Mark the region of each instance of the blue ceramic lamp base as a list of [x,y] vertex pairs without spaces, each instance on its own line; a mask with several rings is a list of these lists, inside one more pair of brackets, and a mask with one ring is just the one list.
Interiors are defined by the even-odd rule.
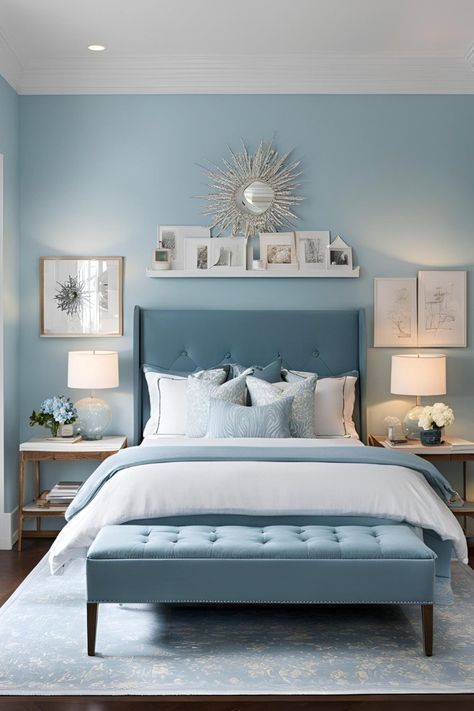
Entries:
[[88,440],[101,440],[104,434],[111,421],[111,409],[109,405],[101,399],[94,396],[90,396],[80,399],[75,405],[78,415],[78,431],[82,438]]

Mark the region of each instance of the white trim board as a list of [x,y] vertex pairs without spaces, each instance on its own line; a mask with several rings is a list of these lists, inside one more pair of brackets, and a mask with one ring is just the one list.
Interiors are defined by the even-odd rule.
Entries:
[[369,54],[316,52],[306,53],[166,55],[136,56],[102,56],[98,64],[96,57],[61,58],[57,59],[32,59],[23,67],[4,37],[0,36],[0,72],[20,94],[375,94],[474,94],[474,75],[472,54],[447,53],[435,55],[418,54],[400,55],[383,52]]
[[16,507],[14,511],[10,513],[0,513],[0,550],[11,550],[18,538],[18,507]]

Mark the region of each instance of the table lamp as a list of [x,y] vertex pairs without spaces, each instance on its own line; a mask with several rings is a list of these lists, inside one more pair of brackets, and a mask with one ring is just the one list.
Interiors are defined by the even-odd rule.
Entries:
[[446,356],[438,354],[420,355],[406,354],[402,355],[393,355],[391,365],[391,394],[416,396],[416,405],[406,415],[403,422],[403,429],[405,436],[409,439],[419,439],[421,427],[417,424],[423,408],[421,404],[420,396],[430,396],[446,394]]
[[68,353],[68,388],[90,390],[90,396],[83,398],[74,404],[78,413],[78,425],[79,431],[83,438],[89,440],[96,440],[101,439],[111,420],[111,408],[106,402],[94,396],[94,391],[98,389],[113,388],[118,387],[119,383],[118,360],[118,353],[114,351],[73,351]]

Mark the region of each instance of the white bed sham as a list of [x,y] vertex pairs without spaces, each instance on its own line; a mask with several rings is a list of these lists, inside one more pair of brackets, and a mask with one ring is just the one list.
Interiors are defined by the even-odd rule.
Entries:
[[[458,559],[467,563],[467,546],[461,527],[453,515],[420,473],[404,467],[357,463],[213,461],[209,462],[196,461],[148,464],[123,469],[103,485],[93,500],[66,525],[54,542],[49,557],[51,571],[58,574],[64,564],[73,558],[83,556],[102,526],[149,518],[204,514],[291,515],[350,515],[383,517],[434,530],[444,540],[452,540]],[[265,447],[318,446],[363,446],[359,441],[347,438],[308,440],[282,439],[191,440],[159,437],[160,448],[175,444],[196,446],[201,441],[203,446],[225,442],[226,447],[252,444]],[[142,446],[156,445],[157,438],[147,437]]]

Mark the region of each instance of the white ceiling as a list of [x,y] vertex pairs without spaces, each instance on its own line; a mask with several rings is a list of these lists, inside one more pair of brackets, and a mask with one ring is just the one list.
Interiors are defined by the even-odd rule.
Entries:
[[[474,0],[0,0],[0,73],[21,93],[412,93],[474,93],[474,53],[468,54],[474,42]],[[105,44],[106,52],[90,53],[86,47],[93,43]]]

